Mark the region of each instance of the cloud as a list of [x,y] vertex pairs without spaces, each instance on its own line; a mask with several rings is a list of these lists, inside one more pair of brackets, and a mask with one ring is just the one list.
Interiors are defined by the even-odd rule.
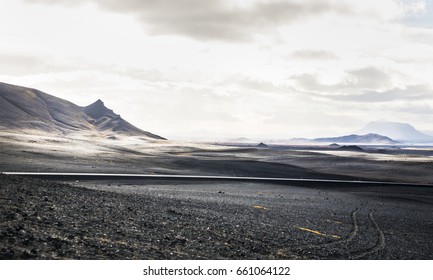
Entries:
[[372,88],[372,89],[389,86],[391,81],[390,76],[386,72],[375,67],[367,67],[350,71],[348,73],[353,77],[347,83],[347,85],[352,86],[359,88]]
[[27,74],[35,72],[40,72],[46,70],[46,65],[43,60],[38,57],[30,55],[19,54],[9,53],[0,52],[0,61],[3,61],[0,65],[0,74],[9,75],[20,75]]
[[304,92],[308,92],[311,96],[329,100],[356,103],[378,103],[383,102],[387,103],[391,102],[402,101],[406,102],[413,101],[431,100],[433,96],[433,90],[429,87],[425,85],[409,85],[405,87],[394,87],[390,89],[380,90],[381,87],[387,86],[391,86],[390,77],[383,72],[376,69],[366,68],[348,72],[354,76],[339,83],[328,85],[321,83],[316,75],[308,74],[304,74],[293,78],[299,86],[298,90]]
[[[148,33],[158,35],[177,35],[184,36],[199,40],[241,41],[250,39],[256,34],[274,32],[279,26],[329,13],[344,14],[358,14],[353,9],[350,1],[344,1],[324,0],[320,1],[310,0],[298,1],[300,0],[246,1],[208,0],[204,1],[200,0],[160,0],[156,1],[150,0],[78,0],[73,3],[93,3],[106,10],[113,12],[133,15],[141,22]],[[62,4],[71,5],[72,1],[44,0],[25,0],[31,3],[54,4]]]
[[[348,70],[341,75],[337,82],[329,83],[324,82],[320,74],[311,74],[309,73],[293,76],[289,79],[294,82],[294,86],[297,91],[307,94],[317,100],[324,100],[335,101],[354,104],[359,102],[359,105],[367,103],[384,103],[388,104],[400,102],[403,104],[407,104],[415,102],[423,102],[430,101],[433,96],[433,91],[432,86],[421,82],[401,84],[394,81],[399,74],[371,66],[363,68]],[[422,112],[429,111],[423,108]]]
[[292,53],[291,56],[295,58],[310,60],[323,60],[336,59],[338,58],[336,54],[323,50],[313,50],[310,49],[306,50],[299,50]]
[[2,62],[0,65],[0,75],[18,76],[27,75],[32,75],[46,73],[75,71],[85,69],[91,69],[97,67],[83,60],[79,61],[71,59],[67,59],[44,54],[33,53],[7,52],[0,50],[0,61]]
[[292,88],[284,84],[275,84],[269,81],[265,80],[261,80],[253,77],[245,76],[231,76],[215,82],[211,85],[220,89],[230,90],[233,92],[238,92],[235,94],[242,96],[248,95],[249,96],[266,96],[268,97],[275,94],[285,94],[294,90]]
[[401,107],[402,108],[398,108],[398,111],[406,112],[411,114],[420,115],[427,115],[431,116],[433,112],[433,108],[431,106],[427,105],[410,104],[409,107],[406,103],[406,105]]
[[333,96],[330,98],[336,100],[367,103],[378,102],[407,101],[415,101],[430,100],[433,96],[433,91],[427,87],[422,85],[418,85],[414,86],[409,86],[405,88],[394,88],[390,90],[382,91],[366,91],[360,94],[346,95],[341,95]]
[[335,95],[339,93],[355,93],[367,90],[377,90],[383,88],[387,88],[391,86],[391,76],[384,71],[372,66],[346,71],[338,83],[323,83],[320,79],[319,75],[306,73],[301,75],[295,75],[289,78],[292,80],[302,89],[308,91],[312,91],[326,95]]

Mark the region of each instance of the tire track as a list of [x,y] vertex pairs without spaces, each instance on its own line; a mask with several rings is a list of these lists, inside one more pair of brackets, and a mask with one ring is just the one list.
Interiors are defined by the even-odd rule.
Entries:
[[359,227],[358,226],[357,222],[356,213],[359,210],[357,209],[351,213],[352,226],[352,230],[348,237],[344,240],[347,244],[349,242],[357,235]]
[[377,232],[377,239],[378,237],[376,244],[368,250],[359,252],[355,254],[352,253],[351,259],[361,259],[368,255],[375,253],[385,248],[386,244],[384,232],[381,230],[378,224],[375,220],[373,214],[374,210],[373,210],[369,212],[368,217]]
[[294,253],[299,250],[312,249],[319,252],[319,250],[327,247],[332,246],[343,244],[346,252],[340,255],[341,257],[345,256],[345,258],[350,259],[362,259],[369,255],[370,255],[384,249],[386,245],[385,235],[374,218],[374,210],[371,210],[368,215],[368,218],[373,226],[377,233],[377,240],[375,245],[366,250],[362,251],[355,252],[351,252],[351,248],[350,243],[354,241],[355,238],[363,238],[359,234],[360,229],[358,224],[357,213],[359,209],[355,209],[351,214],[352,226],[352,230],[346,238],[339,240],[331,242],[316,244],[308,244],[296,246],[291,248],[291,251]]
[[359,229],[358,223],[357,222],[356,213],[358,209],[357,209],[351,213],[352,225],[352,231],[346,240],[344,240],[346,252],[349,257],[350,257],[351,254],[349,248],[349,244],[357,234]]

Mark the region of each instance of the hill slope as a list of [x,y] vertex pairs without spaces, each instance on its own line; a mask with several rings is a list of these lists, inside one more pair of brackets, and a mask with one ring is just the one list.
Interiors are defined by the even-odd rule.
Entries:
[[63,99],[58,98],[38,90],[8,84],[0,83],[0,128],[10,130],[34,130],[42,132],[68,134],[76,132],[96,132],[104,135],[117,134],[129,136],[143,136],[154,139],[165,139],[159,136],[140,129],[134,126],[126,121],[109,109],[104,106],[103,102],[99,100],[92,104],[86,107],[81,107]]

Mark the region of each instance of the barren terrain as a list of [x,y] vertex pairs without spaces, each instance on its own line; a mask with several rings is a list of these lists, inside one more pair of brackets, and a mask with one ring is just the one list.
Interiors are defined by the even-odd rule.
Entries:
[[[100,180],[57,182],[1,175],[0,180],[0,256],[4,259],[433,259],[433,243],[431,238],[433,201],[433,188],[410,186],[357,186],[349,184],[336,186],[316,184],[301,187],[290,184],[173,180]],[[206,175],[373,180],[433,184],[432,153],[430,147],[412,147],[399,149],[370,147],[366,150],[358,152],[334,150],[324,146],[279,146],[264,148],[242,145],[219,145],[203,143],[185,143],[144,139],[137,137],[120,138],[116,140],[78,136],[70,137],[18,134],[3,132],[0,136],[0,171],[116,173]]]
[[51,136],[0,132],[0,171],[71,172],[159,174],[210,175],[300,178],[351,178],[359,180],[372,180],[413,183],[433,184],[433,148],[413,146],[398,149],[394,146],[368,147],[359,152],[332,149],[327,146],[279,146],[264,148],[245,145],[229,145],[151,140],[140,137],[123,137],[113,140],[94,135]]

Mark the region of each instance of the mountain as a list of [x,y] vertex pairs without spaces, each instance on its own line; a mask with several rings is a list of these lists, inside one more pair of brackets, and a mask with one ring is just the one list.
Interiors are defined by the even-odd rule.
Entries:
[[419,131],[429,136],[432,136],[433,138],[433,131],[431,130],[422,130],[424,131]]
[[139,136],[143,135],[151,138],[158,139],[164,139],[164,138],[146,131],[144,131],[134,126],[123,119],[119,115],[115,114],[112,110],[108,109],[100,99],[90,105],[83,108],[83,110],[86,114],[92,118],[90,121],[95,128],[99,131],[104,132],[115,132],[115,133],[133,136]]
[[104,135],[111,135],[142,136],[154,139],[164,139],[162,137],[140,129],[129,123],[109,109],[108,110],[100,99],[87,107],[81,107],[63,99],[58,98],[38,90],[34,89],[17,86],[4,83],[0,83],[0,128],[10,130],[36,130],[42,132],[68,134],[76,132],[94,132]]
[[341,143],[354,143],[375,144],[396,144],[400,142],[398,142],[393,140],[388,137],[377,134],[369,133],[371,134],[361,135],[357,135],[355,134],[337,137],[325,138],[318,138],[311,140],[314,142]]
[[355,133],[365,134],[366,133],[376,133],[387,136],[391,138],[401,142],[414,143],[433,143],[433,137],[429,135],[423,133],[415,129],[412,125],[405,123],[392,122],[382,121],[369,122],[365,127]]

